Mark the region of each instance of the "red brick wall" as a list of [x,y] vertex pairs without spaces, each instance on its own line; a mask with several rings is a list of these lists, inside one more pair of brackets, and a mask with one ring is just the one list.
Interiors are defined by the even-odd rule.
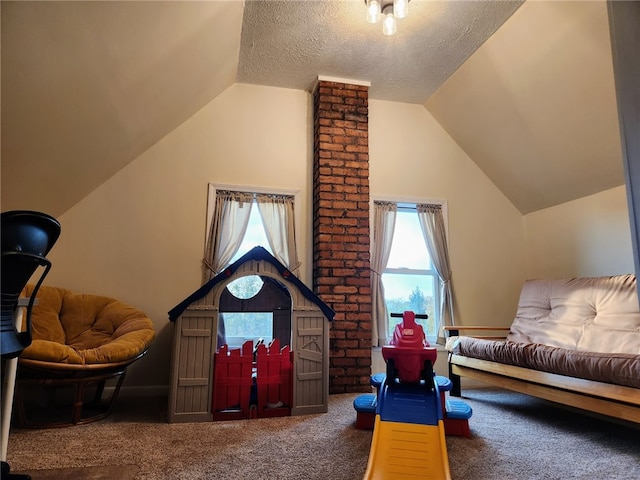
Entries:
[[330,393],[370,391],[369,379],[371,372],[371,311],[369,189],[368,136],[368,87],[325,81],[319,81],[314,94],[313,245],[313,277],[315,293],[336,312],[331,328],[330,343]]

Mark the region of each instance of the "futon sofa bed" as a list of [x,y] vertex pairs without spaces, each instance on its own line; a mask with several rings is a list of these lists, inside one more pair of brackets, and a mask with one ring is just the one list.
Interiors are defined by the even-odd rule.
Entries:
[[465,330],[497,329],[490,327],[447,327],[448,333],[447,345],[450,377],[454,384],[452,395],[460,395],[460,377],[466,377],[592,412],[640,424],[640,317],[635,274],[617,276],[526,281],[521,292],[516,315],[504,339],[479,338],[471,334],[460,336]]

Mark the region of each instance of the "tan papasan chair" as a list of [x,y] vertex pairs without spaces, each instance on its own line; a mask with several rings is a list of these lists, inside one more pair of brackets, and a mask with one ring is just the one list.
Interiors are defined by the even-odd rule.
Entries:
[[[32,312],[32,329],[33,341],[21,354],[18,361],[18,372],[15,402],[16,420],[19,426],[38,428],[66,426],[86,423],[106,417],[110,413],[123,382],[127,367],[145,354],[155,338],[153,323],[145,313],[134,307],[110,297],[75,293],[63,288],[42,285],[37,293],[37,303]],[[108,381],[115,384],[109,399],[102,399]],[[28,297],[33,289],[33,285],[27,285],[21,295]]]

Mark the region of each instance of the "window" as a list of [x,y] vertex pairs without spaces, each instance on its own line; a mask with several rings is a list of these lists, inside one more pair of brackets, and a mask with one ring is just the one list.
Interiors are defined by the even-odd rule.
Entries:
[[[295,217],[300,216],[294,207],[299,196],[298,192],[258,191],[242,188],[210,184],[209,188],[204,263],[207,270],[204,281],[221,271],[246,251],[237,252],[240,245],[245,242],[245,248],[255,246],[251,241],[252,235],[257,232],[260,238],[257,243],[261,243],[282,263],[293,271],[299,267],[295,238]],[[251,216],[252,223],[251,228],[247,228]]]
[[230,263],[234,262],[253,248],[257,246],[261,246],[266,249],[269,253],[273,254],[271,248],[267,239],[265,229],[263,223],[256,201],[254,200],[251,205],[251,211],[248,224],[247,229],[238,250],[231,260]]
[[[422,325],[429,342],[434,343],[436,339],[439,322],[439,307],[440,281],[430,258],[420,225],[415,204],[403,203],[398,203],[398,207],[392,245],[388,263],[382,275],[385,294],[385,302],[389,313],[401,313],[407,309],[421,314],[426,313],[429,318],[416,320]],[[394,327],[401,319],[389,318],[388,335],[392,338]]]

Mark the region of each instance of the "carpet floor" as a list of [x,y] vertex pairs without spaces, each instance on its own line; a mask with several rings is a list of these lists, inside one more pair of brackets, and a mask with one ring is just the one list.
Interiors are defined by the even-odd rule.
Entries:
[[[330,395],[329,413],[320,415],[217,422],[166,424],[166,398],[120,399],[112,415],[100,422],[67,428],[42,430],[11,429],[7,457],[13,471],[27,472],[36,480],[68,479],[115,480],[213,479],[220,480],[355,480],[363,477],[368,460],[372,431],[355,429],[354,394]],[[474,410],[470,422],[472,438],[448,437],[446,441],[452,478],[456,480],[600,479],[605,480],[640,480],[640,429],[635,425],[620,423],[590,416],[521,394],[493,389],[475,389],[464,392],[464,398]]]

